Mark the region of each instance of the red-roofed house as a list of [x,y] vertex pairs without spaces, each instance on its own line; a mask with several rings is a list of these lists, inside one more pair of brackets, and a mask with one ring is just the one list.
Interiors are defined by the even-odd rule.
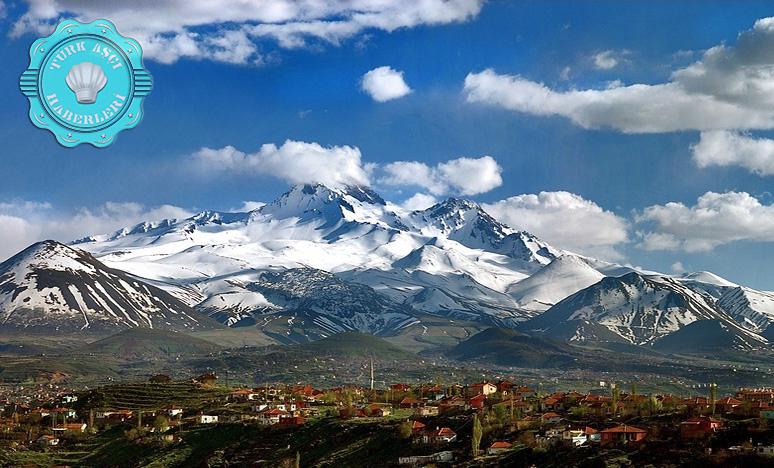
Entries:
[[424,435],[423,439],[424,443],[429,444],[440,444],[449,443],[455,441],[457,436],[454,431],[447,427],[443,427],[429,432]]
[[645,439],[647,435],[647,431],[633,426],[623,425],[618,426],[601,431],[601,444],[618,443],[622,443],[637,442]]
[[512,445],[510,442],[504,441],[494,441],[487,449],[487,454],[492,455],[507,451],[511,449]]
[[469,398],[468,403],[471,408],[478,409],[483,409],[486,397],[484,394],[480,394],[473,397]]
[[485,395],[484,396],[496,393],[498,388],[493,384],[488,382],[483,382],[481,383],[476,383],[468,386],[467,391],[467,396]]
[[713,434],[722,427],[723,423],[719,420],[708,416],[701,416],[688,419],[680,424],[681,436],[684,440],[701,439]]
[[541,416],[543,423],[551,424],[558,423],[559,423],[562,419],[560,415],[554,412],[547,412],[549,413],[545,413]]

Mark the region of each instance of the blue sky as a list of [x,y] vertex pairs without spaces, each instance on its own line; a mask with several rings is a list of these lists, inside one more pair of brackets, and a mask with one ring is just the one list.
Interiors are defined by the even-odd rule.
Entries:
[[[560,92],[669,82],[674,72],[694,63],[706,63],[705,50],[723,43],[733,48],[740,34],[773,13],[768,2],[612,2],[492,1],[479,5],[473,0],[474,13],[444,23],[422,16],[412,24],[397,29],[363,26],[333,41],[309,33],[302,44],[290,48],[277,36],[250,36],[250,59],[219,59],[211,49],[170,57],[152,47],[146,65],[155,78],[155,89],[145,103],[145,120],[107,149],[60,147],[51,135],[32,126],[27,119],[28,104],[18,90],[18,76],[27,66],[29,44],[59,18],[34,13],[36,2],[5,1],[0,77],[0,137],[4,143],[0,194],[1,240],[14,249],[38,236],[79,236],[139,217],[170,212],[237,208],[245,201],[269,201],[288,187],[289,179],[266,170],[202,170],[199,149],[234,146],[247,159],[265,144],[281,145],[287,140],[316,143],[325,148],[347,145],[359,149],[363,165],[378,165],[368,179],[386,198],[399,204],[417,192],[440,198],[457,195],[501,207],[500,217],[560,245],[657,270],[711,270],[729,279],[763,289],[774,289],[774,221],[771,172],[749,163],[772,157],[766,146],[772,127],[759,115],[715,127],[702,121],[685,130],[634,131],[593,124],[585,128],[560,109],[546,113],[469,98],[465,78],[491,68],[497,77],[515,77]],[[499,163],[501,183],[490,189],[463,189],[450,182],[433,190],[419,183],[386,182],[390,163],[407,160],[432,167],[462,157],[477,159],[488,155]],[[213,17],[143,31],[125,12],[81,11],[57,2],[58,15],[87,18],[98,13],[116,21],[118,28],[150,43],[155,34],[196,34],[199,39],[262,22]],[[379,103],[360,87],[363,74],[383,65],[400,72],[412,92],[402,97]],[[588,203],[563,225],[544,210],[562,215],[562,209],[519,199],[517,209],[499,202],[515,195],[565,191]],[[739,155],[730,163],[719,164],[716,156],[701,168],[691,148],[714,131],[729,131]],[[693,208],[706,192],[748,194],[749,199],[727,197],[710,204],[722,214],[741,203],[754,202],[723,231]],[[594,58],[605,51],[616,65],[601,68]],[[542,223],[514,218],[531,212],[543,217]],[[332,21],[352,13],[346,11],[314,19]],[[646,207],[659,206],[658,215],[644,216]],[[616,229],[625,235],[600,236],[599,232]],[[24,14],[38,25],[20,27]],[[310,20],[303,17],[283,20],[283,25]],[[682,203],[688,212],[670,208],[669,202]],[[614,106],[606,112],[616,119]]]

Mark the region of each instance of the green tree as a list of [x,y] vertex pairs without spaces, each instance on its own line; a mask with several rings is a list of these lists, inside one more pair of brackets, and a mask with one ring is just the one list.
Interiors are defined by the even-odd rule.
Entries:
[[412,433],[412,422],[407,420],[402,422],[398,427],[398,432],[399,436],[403,439],[407,439],[411,437]]
[[716,411],[717,389],[717,384],[715,383],[711,383],[710,386],[710,400],[711,414],[714,415]]
[[167,418],[163,415],[160,414],[156,416],[153,422],[154,429],[158,432],[162,432],[166,431],[169,427],[169,423]]
[[480,450],[480,446],[483,433],[482,427],[477,415],[474,415],[473,424],[472,447],[472,452],[474,457],[478,456]]
[[611,383],[611,398],[612,396],[611,405],[611,410],[613,415],[616,415],[617,413],[618,406],[620,394],[620,390],[615,383]]

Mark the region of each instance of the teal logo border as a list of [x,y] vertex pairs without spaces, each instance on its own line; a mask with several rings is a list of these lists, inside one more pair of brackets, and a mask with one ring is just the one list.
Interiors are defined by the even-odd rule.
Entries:
[[[72,19],[68,19],[61,22],[50,36],[37,39],[29,49],[30,65],[21,75],[19,84],[22,94],[28,98],[30,106],[29,118],[36,127],[51,131],[62,146],[74,147],[84,143],[90,144],[96,147],[106,147],[114,142],[118,133],[125,129],[133,128],[141,122],[143,115],[143,100],[153,89],[153,79],[143,64],[141,46],[136,40],[122,36],[111,21],[100,19],[87,24]],[[52,113],[43,96],[43,80],[46,73],[43,66],[60,44],[70,41],[80,36],[89,37],[111,46],[131,68],[129,72],[130,93],[125,104],[118,115],[105,124],[88,128],[84,126],[67,125]]]

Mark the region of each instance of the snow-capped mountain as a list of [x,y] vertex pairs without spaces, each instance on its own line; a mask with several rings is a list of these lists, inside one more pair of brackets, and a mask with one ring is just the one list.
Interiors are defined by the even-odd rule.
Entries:
[[[276,200],[248,213],[203,212],[189,219],[144,223],[103,236],[94,236],[78,241],[77,246],[93,253],[108,265],[146,279],[229,325],[234,325],[257,310],[267,310],[278,306],[251,287],[267,271],[310,268],[337,274],[344,280],[366,285],[396,301],[417,311],[452,317],[464,317],[489,323],[515,323],[531,317],[534,313],[523,309],[506,293],[507,289],[564,253],[528,233],[515,231],[496,221],[475,203],[450,198],[426,210],[404,213],[388,204],[370,189],[359,187],[333,189],[320,185],[301,185],[294,187]],[[372,328],[361,322],[356,328],[367,332]]]
[[578,291],[594,284],[606,276],[591,267],[587,261],[580,257],[572,255],[564,255],[557,258],[531,276],[515,284],[508,289],[507,293],[516,300],[522,308],[538,312],[544,311],[561,300]]
[[505,255],[519,262],[519,268],[530,274],[562,254],[560,250],[556,249],[529,233],[521,231],[516,231],[501,223],[484,211],[478,204],[464,200],[450,198],[425,210],[412,212],[408,219],[413,227],[423,235],[431,237],[444,237],[458,242],[467,247]]
[[[747,338],[749,346],[766,344],[766,340],[740,326],[731,316],[718,306],[710,295],[690,288],[674,278],[654,275],[644,275],[633,272],[620,277],[606,277],[597,283],[574,294],[561,301],[539,316],[525,323],[522,329],[543,332],[551,335],[552,328],[560,327],[567,338],[567,322],[584,324],[588,322],[602,325],[628,343],[639,345],[653,344],[661,338],[697,321],[713,320]],[[568,337],[574,341],[586,341],[586,336],[581,333]]]
[[118,270],[108,268],[89,254],[53,241],[45,241],[33,245],[0,264],[0,329],[24,329],[30,331],[45,331],[49,330],[97,332],[135,327],[164,328],[179,330],[210,328],[216,324],[199,314],[183,302],[166,292]]
[[[704,271],[675,278],[578,255],[551,246],[530,233],[514,230],[489,215],[475,202],[450,198],[425,210],[406,212],[365,187],[330,188],[322,185],[299,185],[254,211],[235,213],[205,211],[184,220],[147,221],[107,234],[94,235],[73,242],[73,248],[48,243],[46,249],[82,267],[63,268],[58,261],[32,263],[19,260],[34,257],[41,246],[34,246],[1,265],[0,310],[7,323],[22,327],[60,325],[60,317],[81,317],[79,325],[95,328],[97,323],[193,329],[212,318],[230,327],[255,326],[280,339],[301,340],[322,337],[338,331],[355,330],[380,334],[398,333],[407,328],[425,326],[421,321],[431,315],[452,326],[455,320],[505,327],[525,327],[573,341],[618,341],[648,345],[698,320],[713,320],[750,343],[766,342],[759,336],[774,320],[774,294],[747,289]],[[51,296],[46,278],[65,280]]]

